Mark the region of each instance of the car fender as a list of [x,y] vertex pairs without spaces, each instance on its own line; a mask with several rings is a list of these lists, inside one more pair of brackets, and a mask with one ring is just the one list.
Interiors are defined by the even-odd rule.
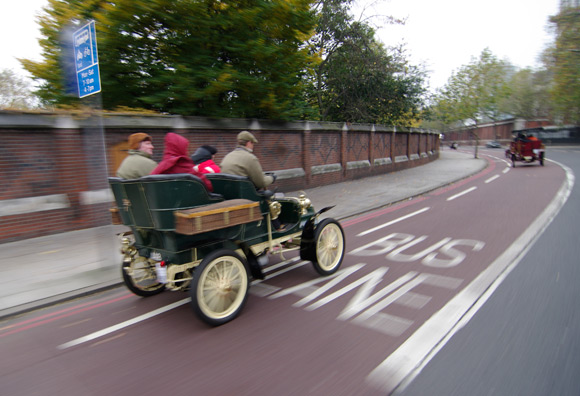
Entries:
[[315,243],[314,236],[315,238],[315,224],[318,216],[332,209],[335,205],[327,207],[320,210],[313,216],[307,221],[303,229],[302,234],[300,246],[300,255],[301,259],[311,261],[316,258],[311,256],[314,249],[309,248]]

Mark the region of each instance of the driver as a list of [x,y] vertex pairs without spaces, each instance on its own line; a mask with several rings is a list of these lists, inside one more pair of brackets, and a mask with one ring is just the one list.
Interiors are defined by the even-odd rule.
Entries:
[[253,183],[257,189],[264,189],[274,182],[276,178],[275,174],[269,175],[264,174],[263,170],[257,157],[253,153],[254,146],[258,141],[253,134],[247,131],[242,131],[237,136],[237,140],[238,146],[231,152],[225,156],[220,165],[222,173],[230,174],[248,177]]

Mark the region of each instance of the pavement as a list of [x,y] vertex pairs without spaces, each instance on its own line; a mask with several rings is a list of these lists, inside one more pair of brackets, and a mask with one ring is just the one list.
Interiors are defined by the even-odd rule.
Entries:
[[[122,282],[120,265],[121,257],[117,233],[127,229],[123,226],[110,225],[101,227],[57,234],[0,245],[0,318],[16,315],[62,301],[119,286]],[[340,220],[375,209],[413,198],[476,174],[488,166],[485,159],[475,159],[472,151],[464,152],[441,148],[439,159],[428,164],[397,172],[304,190],[316,209],[336,204],[327,216]],[[298,196],[298,192],[289,192],[285,196]]]

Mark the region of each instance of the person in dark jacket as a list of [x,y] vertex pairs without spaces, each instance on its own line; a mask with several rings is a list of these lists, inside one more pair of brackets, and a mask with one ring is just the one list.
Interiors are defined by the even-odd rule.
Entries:
[[162,160],[150,174],[170,174],[187,173],[192,174],[200,178],[203,182],[208,190],[208,191],[212,192],[213,188],[210,181],[201,173],[193,169],[194,164],[188,155],[188,149],[189,141],[182,136],[175,133],[168,133],[165,137],[164,143],[165,143],[164,151]]
[[194,168],[197,171],[204,174],[211,173],[220,173],[220,168],[213,160],[213,156],[217,153],[217,149],[214,146],[204,145],[199,147],[191,157],[191,158],[195,165]]

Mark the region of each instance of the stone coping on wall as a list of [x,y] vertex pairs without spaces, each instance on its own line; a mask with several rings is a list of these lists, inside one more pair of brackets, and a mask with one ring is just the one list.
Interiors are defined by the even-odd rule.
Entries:
[[278,180],[282,180],[296,178],[303,177],[307,174],[303,168],[292,168],[294,169],[289,169],[277,170],[273,171],[276,175]]
[[[49,210],[69,208],[70,204],[67,194],[55,194],[51,195],[3,200],[0,200],[0,217],[20,214],[37,212]],[[79,200],[82,205],[90,205],[114,202],[114,196],[109,188],[96,190],[79,192]],[[277,175],[278,180],[285,180],[295,178],[305,177],[307,172],[302,168],[291,168],[272,171]],[[321,165],[311,167],[311,175],[318,175],[342,171],[342,166],[338,163],[333,164]],[[360,161],[352,161],[347,163],[347,170],[370,168],[370,161],[366,160]],[[393,164],[391,158],[377,158],[373,162],[375,166],[380,166]],[[408,156],[397,156],[395,162],[402,162],[409,161]],[[412,154],[410,158],[412,160],[420,159],[418,154]],[[421,153],[422,158],[428,157],[427,153]],[[435,155],[436,151],[430,151],[429,155]]]
[[375,166],[389,165],[393,163],[390,157],[385,157],[387,158],[375,158],[373,162]]
[[311,174],[313,175],[328,174],[326,173],[338,172],[342,171],[342,165],[339,163],[333,163],[335,164],[331,164],[312,166],[311,169]]
[[127,128],[185,130],[205,129],[240,130],[246,129],[254,131],[265,130],[288,130],[320,132],[333,132],[346,130],[353,132],[381,132],[435,134],[439,135],[438,131],[415,128],[410,128],[372,124],[355,124],[336,122],[306,121],[295,121],[291,122],[250,119],[226,119],[202,117],[193,117],[170,115],[148,115],[116,114],[105,113],[98,119],[93,112],[91,118],[89,113],[67,114],[42,112],[40,113],[8,111],[0,111],[0,129],[17,128],[71,129],[87,127],[103,126],[105,128]]
[[70,208],[70,203],[67,194],[53,194],[49,195],[30,197],[4,200],[0,200],[0,217],[21,214],[52,210]]
[[79,193],[79,197],[81,205],[88,205],[104,203],[110,202],[114,202],[114,196],[110,188],[106,188],[102,189],[89,191],[83,191]]
[[[5,200],[0,200],[0,217],[28,213],[59,209],[70,208],[70,203],[67,194],[55,194],[42,196],[21,198]],[[90,205],[114,202],[114,196],[109,188],[79,192],[79,200],[81,205]],[[295,178],[305,177],[307,172],[302,168],[291,168],[272,171],[277,175],[278,180],[283,180]],[[321,165],[311,167],[311,175],[318,175],[342,171],[342,166],[338,163],[333,164]],[[347,163],[347,170],[370,168],[370,161],[366,160],[360,161],[352,161]],[[375,166],[380,166],[393,164],[391,158],[378,158],[373,161]],[[398,156],[395,162],[404,162],[410,160],[405,156]],[[419,159],[418,154],[411,155],[411,160]],[[436,154],[434,151],[429,151],[430,156]],[[427,153],[422,153],[421,157],[427,157]]]
[[355,161],[347,162],[347,170],[358,169],[370,168],[371,164],[370,165],[370,161],[366,160],[358,160],[360,161]]

